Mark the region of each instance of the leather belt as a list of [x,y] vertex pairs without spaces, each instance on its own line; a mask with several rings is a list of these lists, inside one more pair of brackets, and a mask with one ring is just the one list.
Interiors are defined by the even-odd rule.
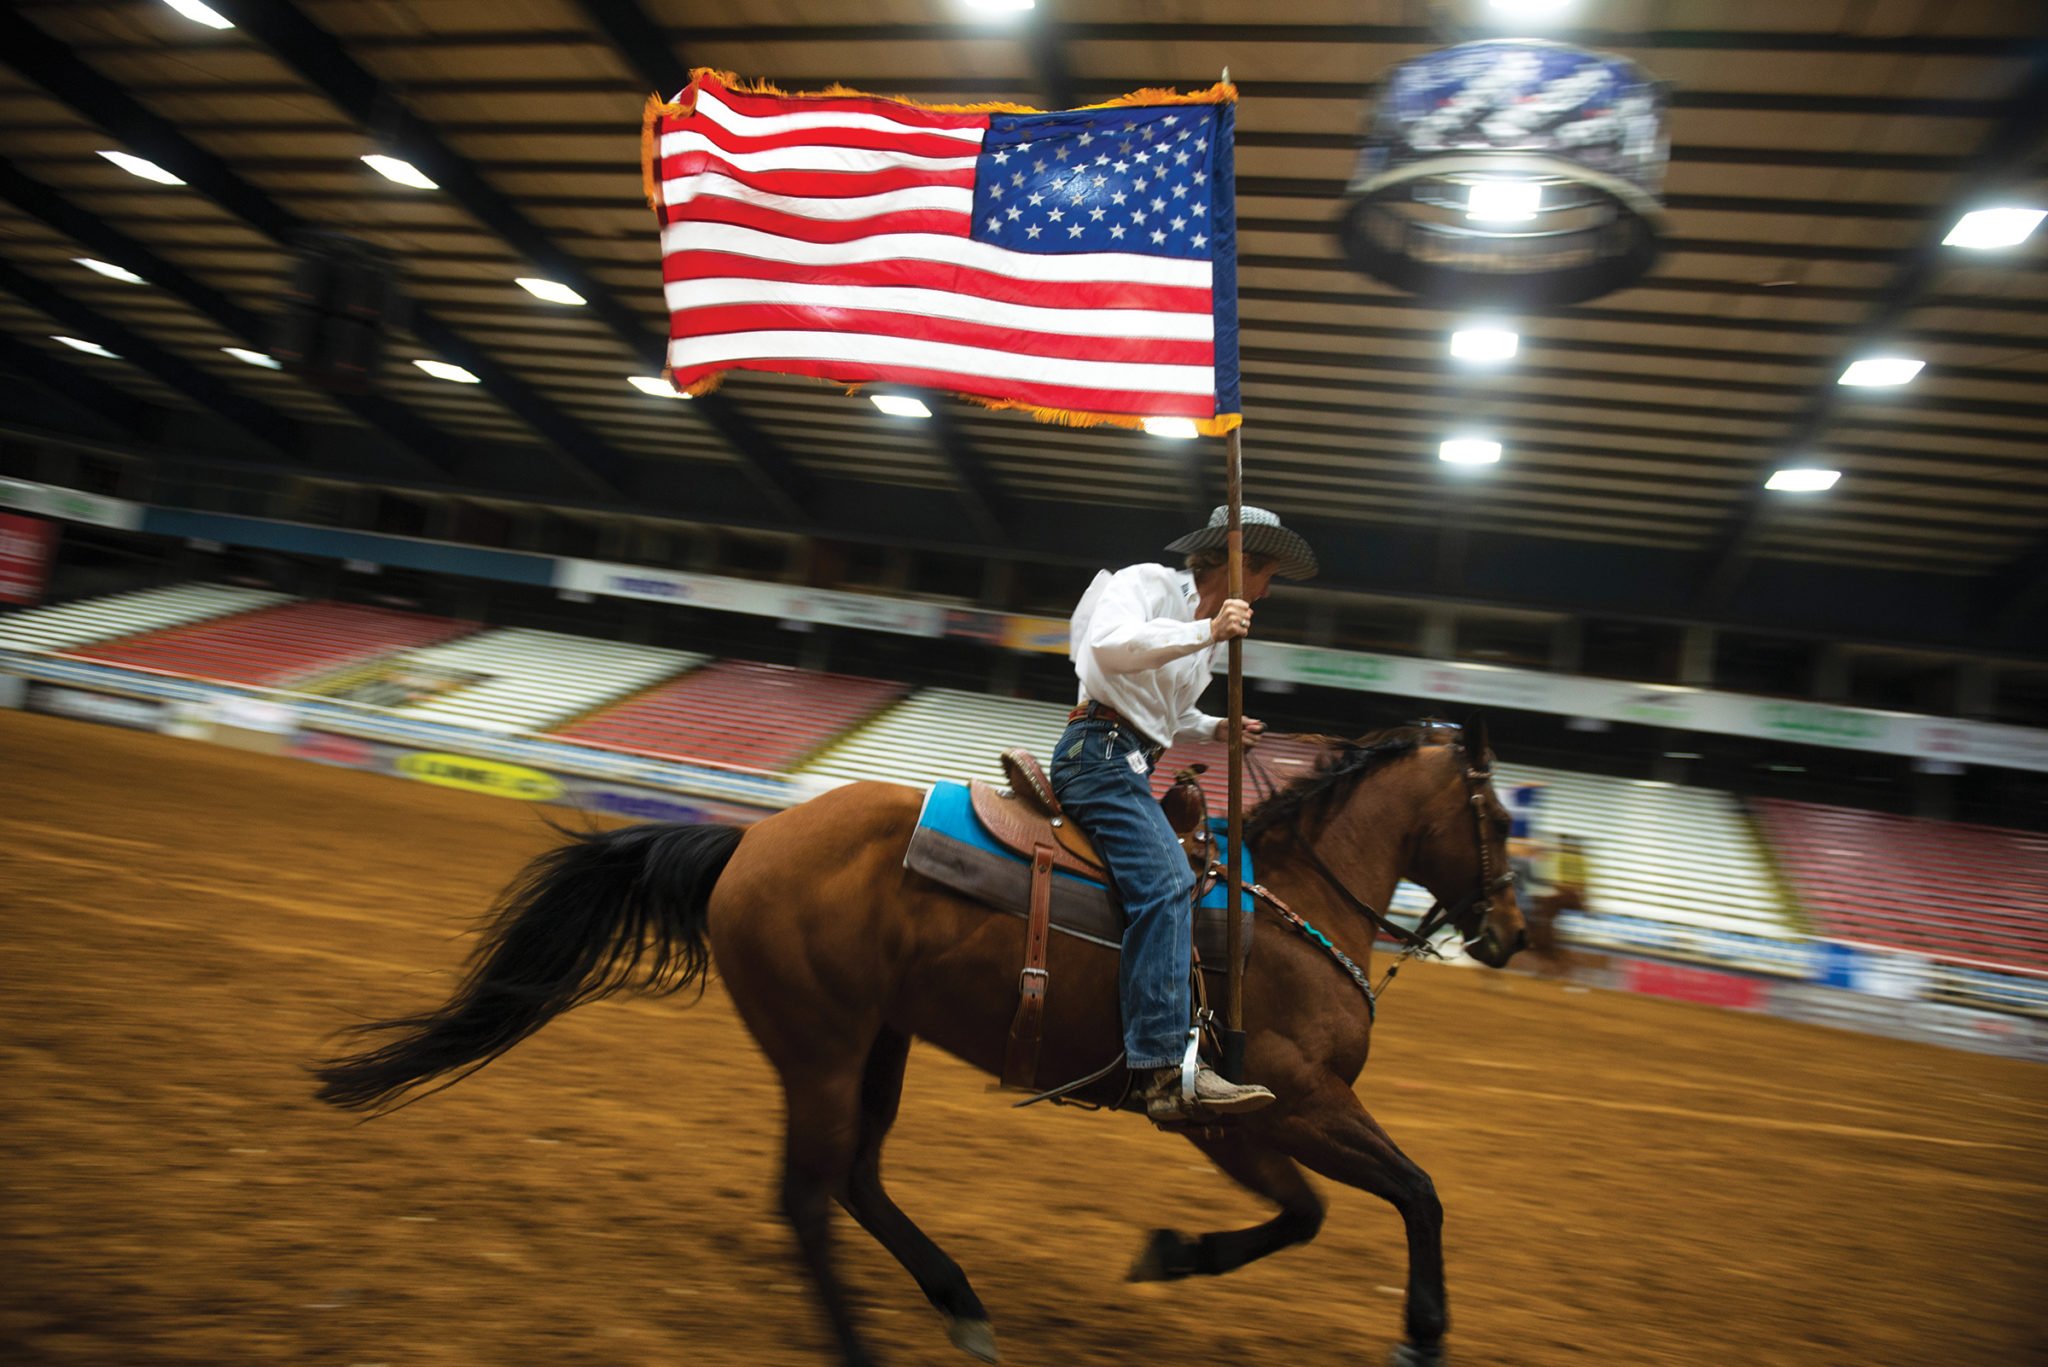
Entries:
[[1155,759],[1168,747],[1152,741],[1150,737],[1127,718],[1109,707],[1092,700],[1078,705],[1067,714],[1068,723],[1084,720],[1103,720],[1127,730],[1142,743],[1142,748],[1151,753]]

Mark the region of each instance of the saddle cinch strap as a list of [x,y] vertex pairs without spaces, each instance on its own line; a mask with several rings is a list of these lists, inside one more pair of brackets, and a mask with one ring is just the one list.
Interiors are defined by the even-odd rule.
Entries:
[[[1003,1086],[1028,1089],[1035,1088],[1047,988],[1053,872],[1059,870],[1107,882],[1107,869],[1090,840],[1064,812],[1035,757],[1019,747],[1003,752],[1000,759],[1011,788],[1001,790],[979,780],[970,783],[970,802],[977,818],[994,839],[1032,861],[1024,961],[1019,978],[1019,1000],[1005,1052]],[[1198,766],[1181,774],[1161,803],[1180,842],[1198,873],[1206,871],[1209,851],[1205,796],[1196,776],[1202,771]]]

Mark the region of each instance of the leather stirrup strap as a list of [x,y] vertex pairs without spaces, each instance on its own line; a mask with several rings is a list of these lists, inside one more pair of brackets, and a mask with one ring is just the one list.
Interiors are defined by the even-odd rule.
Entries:
[[1050,936],[1050,913],[1054,848],[1042,843],[1034,846],[1024,962],[1019,978],[1019,1000],[1008,1039],[1003,1068],[1004,1086],[1035,1089],[1049,972],[1046,968]]

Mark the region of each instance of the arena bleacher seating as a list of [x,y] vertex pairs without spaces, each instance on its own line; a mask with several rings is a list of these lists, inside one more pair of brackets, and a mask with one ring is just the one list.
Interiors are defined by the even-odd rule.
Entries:
[[[0,649],[62,653],[73,658],[248,686],[307,687],[395,666],[441,675],[434,695],[395,708],[400,715],[497,733],[548,732],[552,738],[626,753],[832,780],[881,779],[922,787],[937,779],[999,778],[998,751],[1022,744],[1048,763],[1068,706],[817,672],[540,631],[479,629],[474,623],[228,586],[189,584],[14,613],[0,619]],[[1584,845],[1591,877],[1581,934],[1597,943],[1608,926],[1619,946],[1643,948],[1640,926],[1749,945],[1793,941],[1804,931],[1973,961],[2048,968],[2048,837],[1801,803],[1760,800],[1747,810],[1732,794],[1503,763],[1496,784],[1543,783],[1538,833],[1576,836]],[[1185,766],[1204,763],[1212,813],[1224,811],[1225,747],[1204,741],[1170,749],[1154,777],[1161,789]],[[1275,735],[1255,757],[1279,783],[1301,773],[1317,753],[1309,743]],[[1260,785],[1247,779],[1247,801],[1257,803]]]
[[[1202,765],[1203,771],[1198,777],[1207,795],[1211,814],[1222,815],[1226,810],[1228,794],[1228,744],[1211,740],[1171,746],[1161,758],[1153,775],[1154,792],[1163,793],[1181,771]],[[1278,735],[1260,740],[1250,753],[1243,790],[1248,811],[1264,795],[1260,777],[1273,786],[1284,786],[1310,770],[1321,752],[1316,745],[1290,737]]]
[[620,751],[731,767],[776,772],[788,771],[821,746],[904,694],[906,685],[882,680],[807,671],[784,666],[729,660],[711,664],[556,732],[557,738]]
[[235,586],[191,583],[95,598],[49,607],[14,612],[0,618],[0,649],[54,652],[239,613],[290,601],[287,594]]
[[95,662],[251,687],[275,687],[394,651],[431,644],[477,630],[478,623],[395,610],[322,601],[300,601],[266,607],[219,620],[180,626],[65,652]]
[[1754,804],[1772,848],[1820,933],[1832,937],[1940,956],[2048,969],[2048,836],[1792,801],[1760,800]]
[[840,780],[879,779],[925,788],[937,779],[1001,779],[999,751],[1020,744],[1047,760],[1064,726],[1069,705],[1020,700],[934,687],[919,692],[821,753],[802,772]]
[[541,731],[565,723],[704,662],[704,656],[686,652],[530,629],[488,630],[400,655],[398,663],[459,675],[477,675],[477,681],[459,685],[433,697],[395,709],[399,715],[500,733]]
[[1546,785],[1539,806],[1538,831],[1551,836],[1572,835],[1583,843],[1589,868],[1588,909],[1593,915],[1674,922],[1699,931],[1767,939],[1790,937],[1798,933],[1797,917],[1771,867],[1749,817],[1733,794],[1708,789],[1505,764],[1499,766],[1495,787],[1503,789],[1526,782]]

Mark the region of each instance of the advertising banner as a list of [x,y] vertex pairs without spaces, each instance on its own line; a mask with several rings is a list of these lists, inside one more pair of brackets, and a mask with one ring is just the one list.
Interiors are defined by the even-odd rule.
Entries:
[[1436,700],[1453,707],[1497,707],[1786,742],[1893,754],[1905,757],[2048,772],[2048,731],[1793,700],[1775,699],[1677,686],[1620,682],[1504,667],[1352,652],[1281,643],[1248,641],[1244,657],[1247,677]]
[[447,753],[412,753],[399,756],[392,765],[396,773],[411,779],[443,787],[527,801],[552,801],[563,795],[563,784],[552,775],[520,765]]
[[673,603],[714,610],[936,638],[945,634],[948,610],[943,605],[830,590],[801,588],[726,577],[603,562],[563,559],[556,561],[553,586],[561,590]]
[[1443,48],[1403,62],[1387,75],[1355,176],[1365,186],[1392,171],[1457,153],[1536,154],[1578,164],[1653,197],[1659,192],[1668,152],[1664,123],[1664,89],[1634,62],[1616,55],[1528,39],[1492,39]]
[[152,700],[66,687],[58,685],[36,683],[29,686],[26,699],[27,710],[53,715],[147,731],[157,731],[165,715],[165,704]]
[[1768,996],[1768,984],[1757,978],[1703,968],[1641,960],[1630,960],[1624,967],[1624,988],[1631,992],[1729,1009],[1754,1010],[1762,1008]]
[[46,517],[126,530],[137,530],[142,526],[145,508],[142,504],[24,480],[0,477],[0,506]]
[[57,532],[56,524],[41,519],[0,512],[0,602],[28,605],[40,602],[54,554]]
[[1027,616],[1009,616],[1000,643],[1008,649],[1039,653],[1068,654],[1070,639],[1070,623],[1067,619]]
[[421,752],[363,738],[318,730],[299,730],[287,751],[295,757],[333,766],[401,776],[419,782],[520,801],[541,802],[570,807],[586,815],[614,817],[635,821],[748,824],[776,810],[644,787],[620,781],[546,772],[531,767],[449,752]]

